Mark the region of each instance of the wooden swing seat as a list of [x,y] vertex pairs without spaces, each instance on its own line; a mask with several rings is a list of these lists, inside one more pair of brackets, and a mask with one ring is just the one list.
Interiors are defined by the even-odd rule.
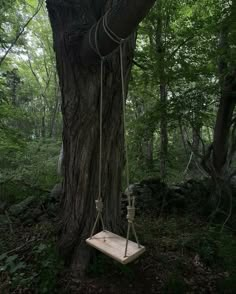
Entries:
[[90,238],[86,239],[86,241],[89,245],[93,247],[117,261],[123,264],[126,264],[134,260],[138,257],[145,251],[145,247],[140,245],[138,248],[138,244],[129,240],[128,245],[127,256],[124,256],[126,243],[126,238],[124,238],[111,232],[107,231],[101,231],[95,235]]

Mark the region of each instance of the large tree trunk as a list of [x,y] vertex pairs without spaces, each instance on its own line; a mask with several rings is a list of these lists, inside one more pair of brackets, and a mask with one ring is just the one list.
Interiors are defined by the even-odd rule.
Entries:
[[[60,248],[72,268],[83,270],[89,262],[90,252],[84,241],[89,235],[94,222],[95,214],[95,207],[94,202],[98,195],[99,127],[99,104],[100,82],[100,69],[98,57],[89,45],[88,30],[109,7],[113,7],[108,18],[108,22],[112,30],[121,37],[128,37],[153,4],[154,0],[142,1],[119,1],[116,7],[111,6],[113,1],[84,1],[80,0],[62,1],[47,0],[47,5],[52,26],[62,98],[63,130],[63,142],[64,156],[63,160],[64,172],[62,207],[60,227],[60,238],[59,242]],[[123,134],[122,107],[120,69],[119,54],[116,52],[105,61],[103,109],[102,193],[104,200],[104,219],[107,228],[116,231],[120,220],[120,208],[121,176],[123,165]],[[135,42],[133,37],[124,44],[124,64],[126,89],[128,84]],[[102,54],[106,55],[114,50],[117,46],[105,33],[101,25],[98,31],[98,45]]]

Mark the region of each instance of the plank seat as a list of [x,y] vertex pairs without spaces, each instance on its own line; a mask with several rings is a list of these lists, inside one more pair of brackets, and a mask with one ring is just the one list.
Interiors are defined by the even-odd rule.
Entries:
[[134,260],[138,257],[145,251],[145,247],[140,245],[140,248],[137,243],[134,242],[129,240],[128,245],[127,256],[124,256],[126,243],[126,238],[124,238],[109,231],[104,230],[98,233],[90,238],[86,239],[87,244],[88,244],[117,261],[123,264],[126,264]]

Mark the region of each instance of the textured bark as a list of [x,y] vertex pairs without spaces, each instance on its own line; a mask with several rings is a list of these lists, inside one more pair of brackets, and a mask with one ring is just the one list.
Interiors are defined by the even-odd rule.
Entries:
[[[60,218],[60,235],[59,244],[61,251],[73,269],[83,270],[89,262],[90,252],[84,241],[89,236],[95,217],[95,200],[98,196],[98,166],[99,144],[99,104],[100,82],[100,68],[98,58],[88,44],[88,30],[108,8],[112,7],[112,1],[59,1],[48,0],[47,5],[52,26],[62,98],[63,130],[63,145],[64,153],[63,164],[64,168],[63,172],[64,180],[63,184],[62,211]],[[117,51],[105,61],[103,113],[102,194],[104,201],[104,218],[107,228],[116,231],[120,220],[120,208],[121,176],[123,165],[123,134],[121,86],[119,55]],[[112,30],[122,37],[127,37],[135,28],[138,23],[144,16],[154,1],[133,1],[119,1],[118,5],[112,8],[108,21]],[[126,89],[128,84],[135,42],[132,36],[124,45],[124,62]],[[104,33],[102,26],[99,26],[98,41],[99,48],[104,55],[112,52],[116,46]]]
[[228,24],[223,24],[221,30],[220,37],[220,41],[219,45],[221,54],[219,60],[220,87],[220,93],[221,93],[219,106],[217,114],[214,132],[213,149],[213,163],[215,174],[215,176],[220,177],[226,172],[228,168],[226,165],[229,148],[230,132],[232,123],[232,119],[236,101],[235,99],[236,79],[236,69],[230,70],[229,65],[230,60],[229,49],[229,32],[230,28]]

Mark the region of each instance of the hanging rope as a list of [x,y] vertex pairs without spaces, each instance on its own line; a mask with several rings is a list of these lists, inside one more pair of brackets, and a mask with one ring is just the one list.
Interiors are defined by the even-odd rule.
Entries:
[[[130,234],[131,228],[139,248],[141,247],[137,236],[134,224],[135,214],[135,197],[131,197],[129,189],[130,184],[129,175],[129,167],[128,148],[126,130],[126,119],[125,104],[126,104],[124,75],[123,54],[123,44],[125,40],[114,33],[110,28],[108,24],[108,11],[91,29],[89,33],[89,42],[91,47],[99,56],[101,60],[101,69],[100,80],[101,84],[100,101],[100,141],[99,164],[99,196],[97,201],[96,199],[96,208],[98,213],[92,231],[90,239],[92,238],[97,224],[100,217],[104,231],[104,224],[102,216],[103,205],[101,193],[101,185],[102,163],[102,118],[103,96],[103,73],[104,57],[101,53],[99,49],[98,42],[98,31],[101,20],[102,22],[103,28],[108,37],[114,42],[119,45],[120,55],[120,63],[121,79],[122,93],[123,115],[124,142],[125,151],[126,169],[126,180],[127,190],[126,192],[128,200],[127,213],[128,226],[127,230],[126,243],[124,257],[128,256],[127,255],[128,245]],[[93,46],[92,41],[91,35],[93,30],[95,26],[95,47]]]
[[102,113],[103,111],[103,81],[104,57],[101,55],[98,44],[98,30],[100,22],[101,21],[99,21],[96,26],[95,31],[95,49],[92,43],[91,34],[92,30],[94,27],[94,25],[91,29],[89,33],[89,42],[91,47],[99,56],[101,60],[100,65],[100,100],[99,121],[99,168],[98,189],[98,198],[99,199],[95,200],[96,205],[97,215],[94,225],[91,232],[90,239],[94,234],[96,227],[99,220],[100,219],[102,226],[104,232],[105,228],[102,214],[103,210],[102,189],[102,149],[103,131],[103,127],[102,129],[103,123]]

